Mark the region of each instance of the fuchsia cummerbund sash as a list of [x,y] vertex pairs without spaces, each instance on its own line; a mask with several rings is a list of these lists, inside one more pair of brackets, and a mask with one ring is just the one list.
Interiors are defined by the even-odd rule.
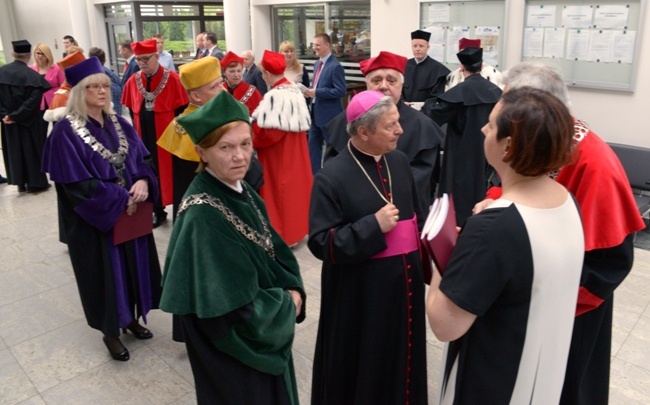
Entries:
[[398,221],[396,226],[390,231],[384,234],[388,248],[371,257],[374,259],[389,257],[410,253],[419,249],[420,242],[416,214],[413,218],[406,220]]

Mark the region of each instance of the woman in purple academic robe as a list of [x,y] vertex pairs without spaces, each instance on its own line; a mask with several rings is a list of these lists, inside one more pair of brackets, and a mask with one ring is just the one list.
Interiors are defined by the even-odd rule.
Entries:
[[49,173],[56,186],[59,208],[83,308],[89,326],[102,332],[103,340],[113,359],[127,362],[129,353],[120,340],[120,327],[125,334],[128,328],[137,339],[149,339],[154,335],[137,321],[141,316],[145,321],[148,311],[158,307],[161,290],[161,272],[152,233],[115,245],[113,238],[113,227],[122,214],[134,215],[138,208],[138,203],[155,200],[158,194],[156,177],[148,162],[148,153],[132,126],[121,117],[115,114],[110,105],[110,80],[95,56],[65,70],[66,79],[72,88],[67,106],[67,116],[56,124],[46,144],[43,159],[43,170]]

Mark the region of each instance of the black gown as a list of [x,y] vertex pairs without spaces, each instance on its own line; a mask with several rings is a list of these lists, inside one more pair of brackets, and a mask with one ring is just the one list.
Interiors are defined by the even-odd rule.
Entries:
[[462,224],[472,213],[473,206],[484,199],[493,170],[486,161],[483,145],[485,139],[480,129],[489,121],[489,115],[502,94],[500,88],[477,74],[466,77],[466,80],[434,99],[427,100],[422,111],[440,125],[448,123],[444,149],[445,153],[443,159],[440,180],[439,194],[447,193],[453,196],[458,226]]
[[[444,134],[438,125],[422,114],[400,100],[397,105],[400,116],[399,121],[404,133],[398,138],[397,149],[406,155],[412,170],[416,188],[419,198],[421,211],[426,214],[433,201],[439,174],[439,160],[441,145]],[[329,140],[326,144],[324,159],[325,164],[344,150],[350,137],[346,128],[347,123],[344,111],[327,124],[326,128],[329,134]]]
[[[21,189],[26,186],[34,190],[47,188],[49,184],[46,176],[41,170],[41,159],[46,138],[43,128],[46,124],[43,120],[40,105],[43,92],[51,88],[50,84],[39,74],[27,66],[24,62],[17,60],[0,68],[0,126],[2,149],[9,184],[18,185]],[[1,121],[5,116],[9,116],[16,123],[8,125]]]
[[[313,370],[312,393],[312,405],[326,404],[427,404],[427,397],[424,284],[419,251],[382,258],[371,258],[387,248],[385,238],[373,214],[386,204],[346,148],[326,165],[314,178],[310,211],[310,231],[308,247],[315,256],[323,261],[321,307]],[[351,148],[377,187],[386,197],[390,190],[386,165],[390,168],[393,198],[401,219],[410,219],[416,212],[422,223],[412,176],[406,156],[398,150],[384,155],[389,165]]]
[[402,95],[405,100],[411,102],[423,102],[430,98],[436,97],[445,92],[446,76],[451,72],[448,68],[439,62],[428,56],[418,65],[413,57],[407,61],[404,76],[404,82]]

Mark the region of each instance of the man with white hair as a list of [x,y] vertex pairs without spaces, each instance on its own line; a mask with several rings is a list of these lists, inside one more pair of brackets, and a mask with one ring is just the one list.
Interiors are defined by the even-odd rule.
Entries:
[[157,140],[175,116],[181,113],[189,102],[188,96],[180,81],[178,74],[160,65],[155,38],[131,44],[140,71],[131,76],[123,88],[122,104],[129,109],[136,129],[150,153],[160,181],[161,198],[154,204],[154,227],[159,226],[167,217],[164,207],[173,203],[173,184],[171,154],[156,145]]
[[262,96],[268,91],[268,87],[262,76],[262,74],[255,63],[255,57],[251,50],[247,50],[242,52],[240,56],[244,59],[243,68],[243,73],[242,80],[247,83],[254,85],[258,90]]
[[[399,122],[404,132],[398,139],[397,149],[407,155],[413,174],[420,202],[420,208],[426,214],[433,200],[437,182],[439,163],[439,151],[442,141],[443,133],[439,126],[424,115],[407,105],[402,98],[403,75],[406,58],[389,52],[381,51],[378,56],[361,62],[361,70],[365,77],[366,85],[369,90],[375,90],[391,97],[396,104],[400,116]],[[327,124],[326,128],[329,135],[324,161],[328,162],[346,148],[349,135],[346,129],[346,117],[344,111]]]
[[[625,172],[613,150],[581,120],[575,118],[575,161],[551,175],[574,195],[580,207],[585,236],[585,253],[571,344],[561,401],[562,405],[608,404],[612,330],[613,294],[632,268],[634,255],[633,243],[634,233],[645,227],[635,203]],[[550,67],[538,62],[523,62],[510,68],[504,75],[505,91],[522,87],[532,87],[550,92],[570,107],[568,91],[560,73]],[[489,198],[474,206],[474,213],[478,213],[501,195],[501,188],[492,187],[488,192]]]
[[426,349],[424,314],[424,283],[419,247],[419,230],[423,221],[411,169],[406,156],[395,149],[402,134],[397,106],[392,98],[376,91],[369,90],[357,94],[347,107],[346,116],[350,138],[345,148],[315,175],[311,199],[308,246],[311,252],[323,261],[321,311],[313,367],[312,404],[427,404]]

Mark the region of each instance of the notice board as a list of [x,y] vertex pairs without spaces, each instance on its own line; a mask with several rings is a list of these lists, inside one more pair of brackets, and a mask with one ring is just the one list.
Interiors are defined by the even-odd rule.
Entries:
[[526,4],[526,14],[524,20],[523,60],[537,60],[557,67],[563,71],[568,86],[633,92],[637,71],[642,23],[641,13],[645,8],[642,0],[627,1],[610,0],[600,3],[579,0],[547,1],[529,0]]

